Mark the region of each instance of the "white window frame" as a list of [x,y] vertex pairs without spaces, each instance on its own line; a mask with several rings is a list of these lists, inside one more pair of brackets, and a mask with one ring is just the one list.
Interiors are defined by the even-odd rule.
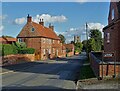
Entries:
[[106,34],[107,38],[107,43],[110,43],[110,33],[108,33]]
[[23,41],[22,40],[21,38],[18,38],[18,41],[19,43]]
[[113,21],[115,17],[115,11],[116,10],[112,9],[112,12],[111,17]]

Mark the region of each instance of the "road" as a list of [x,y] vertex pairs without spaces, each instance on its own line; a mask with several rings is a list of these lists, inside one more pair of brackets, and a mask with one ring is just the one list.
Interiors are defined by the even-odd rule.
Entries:
[[75,89],[76,87],[75,80],[76,82],[79,72],[80,68],[82,64],[86,57],[84,52],[80,55],[71,57],[64,58],[60,58],[55,60],[39,61],[28,63],[21,64],[7,67],[4,67],[2,70],[4,71],[1,73],[2,77],[2,88],[5,89]]

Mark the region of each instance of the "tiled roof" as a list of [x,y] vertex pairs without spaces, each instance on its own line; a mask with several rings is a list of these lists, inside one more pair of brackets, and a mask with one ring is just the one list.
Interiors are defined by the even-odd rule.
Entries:
[[74,48],[74,44],[64,44],[65,47],[69,49],[73,49]]
[[[55,32],[51,29],[41,25],[42,24],[39,24],[34,22],[30,22],[28,23],[24,26],[22,30],[18,35],[17,37],[19,38],[20,37],[45,37],[55,39],[60,39]],[[31,31],[32,28],[34,28],[34,32]]]
[[4,38],[0,37],[0,42],[5,41],[17,41],[17,39],[15,38]]

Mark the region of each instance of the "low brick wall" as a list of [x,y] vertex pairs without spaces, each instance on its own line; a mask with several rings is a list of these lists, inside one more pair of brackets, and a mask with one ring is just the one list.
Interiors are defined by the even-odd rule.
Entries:
[[[114,71],[116,74],[117,77],[120,75],[120,64],[119,63],[116,63],[116,66],[114,65],[114,63],[105,63],[103,64],[103,75],[105,78],[106,76],[112,77],[114,75]],[[101,70],[99,72],[100,75],[99,76],[102,77],[102,63],[99,64],[99,69]],[[116,67],[114,68],[114,67]],[[115,69],[115,70],[114,70]]]
[[1,61],[1,65],[0,63],[1,66],[10,65],[21,63],[25,62],[34,61],[35,59],[35,58],[34,54],[18,54],[14,55],[8,55],[0,58],[3,59]]
[[[102,74],[105,79],[106,77],[113,77],[114,74],[114,67],[115,67],[115,73],[116,73],[116,75],[118,77],[120,76],[120,63],[116,62],[116,66],[114,66],[114,62],[103,62],[103,65],[102,65],[102,61],[96,57],[95,55],[93,55],[93,53],[91,53],[89,54],[89,58],[90,58],[90,63],[94,73],[96,76],[98,78],[102,77]],[[103,67],[103,70],[102,70]],[[103,71],[103,72],[102,72]]]
[[67,53],[67,56],[73,56],[74,54],[74,52],[71,52]]
[[91,52],[89,55],[91,67],[93,71],[97,78],[98,76],[99,78],[99,66],[100,60],[95,57]]

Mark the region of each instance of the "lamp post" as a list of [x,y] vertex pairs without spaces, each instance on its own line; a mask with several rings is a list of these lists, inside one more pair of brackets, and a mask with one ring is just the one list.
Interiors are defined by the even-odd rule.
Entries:
[[85,25],[86,29],[86,37],[87,41],[86,46],[86,54],[88,58],[88,25],[86,21],[86,27]]

